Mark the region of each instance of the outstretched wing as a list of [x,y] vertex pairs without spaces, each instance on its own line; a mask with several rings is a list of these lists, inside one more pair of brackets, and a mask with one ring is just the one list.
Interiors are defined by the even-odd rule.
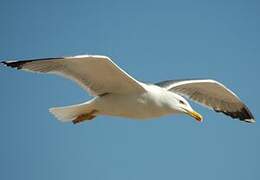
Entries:
[[56,74],[75,81],[82,87],[93,95],[102,95],[108,93],[114,93],[123,94],[137,92],[143,92],[145,91],[141,84],[136,80],[129,75],[119,67],[109,58],[105,56],[91,55],[81,55],[79,56],[68,57],[58,58],[54,58],[40,59],[20,61],[3,61],[2,63],[13,68],[29,71],[35,72]]
[[155,84],[168,90],[183,96],[203,105],[218,112],[221,112],[233,118],[237,118],[243,121],[250,122],[255,122],[254,118],[252,114],[245,104],[239,99],[237,95],[236,95],[222,84],[214,80],[207,79],[203,80],[172,80],[160,82]]

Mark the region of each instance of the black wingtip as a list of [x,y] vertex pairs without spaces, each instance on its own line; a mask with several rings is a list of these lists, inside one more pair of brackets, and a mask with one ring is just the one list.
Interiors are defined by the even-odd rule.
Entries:
[[1,61],[1,64],[4,66],[10,66],[8,62],[9,61]]
[[255,119],[243,119],[245,120],[240,120],[248,123],[256,123]]
[[27,61],[3,61],[0,63],[4,64],[4,65],[12,68],[21,69],[24,64],[28,62],[31,62],[31,60]]
[[243,121],[250,123],[255,123],[256,122],[254,116],[253,115],[247,106],[244,104],[244,106],[241,111],[241,112],[245,115],[241,117],[240,120]]
[[239,119],[241,121],[248,123],[254,123],[256,122],[254,117],[253,115],[245,104],[243,104],[243,107],[239,110],[234,112],[224,111],[216,110],[215,108],[215,111],[221,113],[219,112],[223,113],[228,116],[232,117],[234,119]]
[[1,65],[2,64],[6,66],[8,66],[8,63],[5,61],[1,61]]
[[18,69],[22,69],[23,65],[29,62],[36,61],[51,60],[55,60],[56,58],[56,60],[60,59],[64,59],[64,57],[57,57],[53,58],[45,58],[37,59],[21,60],[16,61],[18,60],[16,60],[12,61],[14,60],[8,61],[10,60],[6,61],[5,61],[0,62],[6,66]]

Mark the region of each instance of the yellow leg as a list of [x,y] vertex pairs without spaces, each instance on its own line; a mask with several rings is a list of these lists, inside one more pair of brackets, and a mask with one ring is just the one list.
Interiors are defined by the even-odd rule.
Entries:
[[89,113],[79,115],[79,116],[72,121],[74,125],[75,124],[82,122],[86,120],[91,120],[95,118],[97,116],[93,115],[98,111],[96,110],[94,110]]

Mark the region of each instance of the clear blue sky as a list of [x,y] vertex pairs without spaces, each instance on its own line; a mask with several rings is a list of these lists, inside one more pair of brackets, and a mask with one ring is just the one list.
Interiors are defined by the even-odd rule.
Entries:
[[[77,125],[59,123],[48,111],[49,107],[78,103],[91,98],[74,83],[55,76],[33,74],[0,67],[0,99],[1,115],[0,138],[0,179],[53,180],[89,179],[94,180],[180,179],[220,180],[218,179],[255,180],[260,179],[260,125],[243,123],[213,112],[192,103],[193,107],[204,116],[205,121],[201,124],[186,116],[170,116],[144,122],[112,117],[99,117],[90,122]],[[139,80],[147,82],[155,82],[166,79],[185,78],[213,78],[222,82],[237,93],[250,108],[258,121],[259,115],[260,72],[260,3],[256,0],[233,0],[211,1],[202,0],[154,1],[148,0],[114,1],[84,0],[66,1],[48,0],[41,1],[1,0],[0,5],[0,59],[21,59],[86,54],[100,54],[109,56],[124,69]]]

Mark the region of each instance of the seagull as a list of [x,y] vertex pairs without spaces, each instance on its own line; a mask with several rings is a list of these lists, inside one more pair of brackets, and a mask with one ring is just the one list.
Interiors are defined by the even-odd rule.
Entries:
[[117,116],[141,120],[150,119],[172,114],[186,114],[192,117],[199,122],[202,122],[203,118],[199,113],[194,110],[185,98],[189,99],[217,112],[221,112],[230,117],[246,122],[251,123],[255,122],[253,115],[244,103],[240,100],[238,96],[218,81],[207,79],[168,80],[152,84],[144,83],[137,80],[132,77],[118,66],[107,56],[95,55],[80,55],[76,56],[16,61],[2,61],[4,65],[21,70],[33,72],[52,74],[59,75],[74,81],[94,97],[90,100],[83,103],[62,107],[55,107],[48,109],[57,119],[63,122],[71,122],[75,124],[88,120],[91,120],[100,115]]

